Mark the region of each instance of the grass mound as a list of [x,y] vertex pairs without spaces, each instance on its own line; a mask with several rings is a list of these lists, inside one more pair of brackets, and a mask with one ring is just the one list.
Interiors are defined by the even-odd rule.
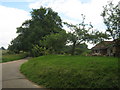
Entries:
[[48,88],[118,88],[118,87],[120,88],[118,81],[119,77],[118,76],[118,60],[117,58],[109,57],[94,57],[76,56],[66,56],[52,55],[50,56],[43,56],[35,58],[32,59],[25,63],[21,66],[21,72],[28,78],[32,81],[38,84]]

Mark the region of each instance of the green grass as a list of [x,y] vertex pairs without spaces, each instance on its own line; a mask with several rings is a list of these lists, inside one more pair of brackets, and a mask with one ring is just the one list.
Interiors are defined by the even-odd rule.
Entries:
[[117,58],[109,57],[94,57],[76,56],[68,56],[53,55],[49,56],[43,56],[31,59],[28,62],[24,63],[21,67],[21,72],[29,79],[34,82],[47,88],[120,88],[118,81],[119,77],[118,76],[118,60]]
[[0,62],[7,62],[17,60],[21,59],[26,57],[26,54],[9,54],[11,55],[6,54],[4,55],[2,55],[2,61]]

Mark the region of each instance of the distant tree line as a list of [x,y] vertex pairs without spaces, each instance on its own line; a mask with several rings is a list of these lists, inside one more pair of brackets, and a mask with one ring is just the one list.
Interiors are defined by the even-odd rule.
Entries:
[[1,47],[0,50],[7,50],[3,47]]

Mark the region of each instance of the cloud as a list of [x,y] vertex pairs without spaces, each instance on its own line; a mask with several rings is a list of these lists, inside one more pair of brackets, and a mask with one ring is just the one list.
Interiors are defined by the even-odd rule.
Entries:
[[25,20],[30,18],[29,13],[23,10],[18,9],[14,8],[7,7],[0,5],[0,34],[1,32],[0,37],[0,46],[4,46],[6,49],[9,43],[10,45],[10,41],[16,37],[17,36],[16,32],[16,28],[20,26],[21,26],[21,25]]
[[[73,22],[80,23],[81,19],[81,14],[87,15],[86,16],[86,21],[88,22],[92,22],[96,29],[97,28],[99,24],[102,30],[103,29],[106,27],[103,25],[103,21],[101,16],[100,15],[103,9],[102,6],[105,6],[107,4],[108,0],[91,0],[91,2],[87,3],[83,3],[79,0],[39,0],[39,1],[32,3],[28,6],[31,8],[35,8],[34,9],[40,8],[40,6],[50,7],[55,11],[59,13],[59,14],[63,19],[64,21],[66,18],[67,17],[70,21],[70,18]],[[114,3],[118,2],[120,0],[113,0]]]
[[38,0],[36,0],[0,0],[0,2],[34,2]]

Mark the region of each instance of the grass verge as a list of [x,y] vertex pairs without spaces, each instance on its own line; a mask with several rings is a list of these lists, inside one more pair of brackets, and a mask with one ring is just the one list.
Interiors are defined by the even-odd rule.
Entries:
[[0,62],[7,62],[17,60],[22,59],[26,57],[26,54],[13,54],[7,55],[9,54],[5,55],[2,55],[2,61]]
[[22,65],[20,70],[27,78],[34,82],[47,88],[120,88],[118,81],[119,80],[118,64],[118,60],[117,58],[109,57],[94,57],[76,56],[66,56],[52,55],[50,56],[43,56],[31,59],[27,62]]

